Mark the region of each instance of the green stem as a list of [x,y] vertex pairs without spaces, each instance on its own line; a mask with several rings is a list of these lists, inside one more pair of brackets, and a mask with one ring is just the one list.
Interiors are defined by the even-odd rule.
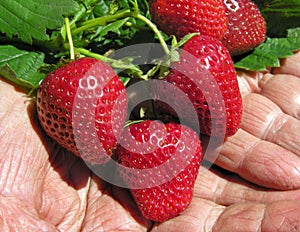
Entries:
[[95,53],[83,48],[75,48],[76,53],[79,53],[86,56],[95,58],[107,63],[111,63],[115,62],[115,60],[99,54],[97,53]]
[[70,23],[68,18],[65,18],[65,24],[67,36],[70,48],[70,59],[73,60],[75,59],[74,47],[73,43],[72,34],[70,28]]
[[152,30],[148,27],[144,26],[140,26],[132,23],[128,21],[125,23],[126,28],[127,27],[129,27],[134,28],[140,30],[146,31],[150,31]]
[[106,25],[111,22],[128,17],[131,17],[132,15],[133,14],[129,11],[131,10],[126,10],[114,15],[105,16],[93,19],[91,19],[83,23],[82,26],[79,27],[73,30],[72,33],[74,35],[78,34],[84,31],[98,26],[102,26]]
[[139,19],[144,22],[150,27],[157,37],[160,43],[163,48],[163,49],[167,56],[168,54],[169,56],[170,51],[162,35],[157,28],[155,24],[152,23],[149,19],[144,16],[140,14],[138,14],[134,16],[135,18]]
[[72,29],[72,34],[75,35],[80,33],[86,30],[94,28],[98,26],[102,26],[106,25],[111,22],[129,17],[135,18],[140,20],[142,21],[154,32],[158,39],[166,55],[169,55],[170,51],[162,35],[157,28],[156,25],[152,23],[149,19],[142,15],[138,13],[137,12],[136,10],[132,11],[128,10],[126,10],[118,13],[114,15],[105,16],[89,20],[85,22],[79,27],[73,30]]
[[122,61],[120,61],[104,56],[97,53],[95,53],[83,48],[75,48],[76,53],[80,53],[80,54],[100,60],[111,65],[112,67],[113,68],[120,69],[126,72],[130,75],[132,75],[136,77],[141,79],[146,80],[146,77],[142,75],[142,71],[141,70],[136,68],[133,64],[122,64]]

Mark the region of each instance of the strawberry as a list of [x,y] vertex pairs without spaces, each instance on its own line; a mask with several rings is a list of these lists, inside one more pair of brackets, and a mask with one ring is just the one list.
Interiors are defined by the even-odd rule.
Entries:
[[149,10],[152,20],[157,26],[160,30],[164,31],[167,35],[174,35],[178,38],[181,38],[186,35],[193,32],[199,32],[204,35],[208,35],[219,39],[223,37],[227,29],[227,22],[225,14],[225,9],[222,0],[196,0],[192,1],[188,0],[149,0]]
[[[147,219],[161,222],[174,217],[180,214],[187,208],[191,201],[195,182],[202,159],[202,147],[198,135],[190,128],[186,126],[174,123],[163,124],[157,121],[147,120],[129,126],[125,129],[126,133],[122,136],[124,146],[119,145],[116,150],[116,160],[122,165],[119,170],[120,174],[124,181],[128,186],[135,186],[130,188],[131,193],[139,208],[143,216]],[[124,166],[130,169],[123,169]]]
[[[179,119],[189,123],[193,126],[200,126],[200,132],[204,134],[219,137],[227,137],[233,135],[239,127],[241,118],[242,108],[242,100],[239,88],[235,69],[230,55],[228,51],[220,41],[214,38],[207,36],[194,36],[185,44],[180,52],[180,61],[172,63],[170,72],[163,80],[174,85],[182,91],[192,104],[198,118],[198,123],[193,119],[191,109],[187,109],[187,104],[177,96],[173,96],[176,91],[166,90],[158,85],[156,94],[161,96],[157,98],[156,106],[162,115],[167,114],[177,117],[178,115],[173,106],[181,110],[181,115]],[[163,98],[166,103],[164,103],[158,98]],[[167,104],[172,102],[172,108]]]
[[228,22],[228,28],[224,36],[221,41],[227,48],[232,56],[239,55],[249,51],[253,49],[264,41],[266,37],[266,23],[258,8],[255,3],[249,0],[224,0],[224,4],[226,9],[226,14]]
[[111,155],[117,144],[116,136],[120,133],[126,118],[126,112],[127,100],[124,96],[125,88],[120,79],[110,66],[103,62],[93,58],[82,58],[65,65],[47,75],[40,85],[37,94],[37,110],[40,123],[42,127],[48,135],[58,143],[78,156],[91,163],[101,164],[106,162]]

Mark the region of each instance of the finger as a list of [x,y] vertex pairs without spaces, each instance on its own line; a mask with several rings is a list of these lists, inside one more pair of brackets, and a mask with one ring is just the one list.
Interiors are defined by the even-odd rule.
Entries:
[[262,218],[261,229],[263,231],[299,231],[300,225],[300,219],[299,221],[300,213],[300,202],[299,200],[297,201],[277,201],[266,205],[266,207],[263,219]]
[[262,204],[247,203],[235,204],[227,208],[219,218],[216,224],[211,231],[283,231],[281,232],[290,231],[298,231],[300,227],[300,223],[299,219],[300,213],[300,201],[278,201],[266,205]]
[[194,198],[189,206],[185,212],[175,218],[159,224],[156,224],[150,232],[164,232],[168,231],[177,232],[182,232],[184,227],[184,231],[211,231],[213,226],[219,217],[222,213],[224,211],[225,207],[203,199],[198,199]]
[[290,115],[296,118],[296,119],[300,119],[300,78],[290,75],[286,75],[282,74],[274,75],[269,74],[264,76],[264,78],[260,81],[261,93],[264,96],[268,98],[281,108],[285,113]]
[[280,65],[281,66],[277,68],[273,68],[271,72],[274,74],[288,74],[300,77],[300,50],[293,55],[293,56],[285,58],[286,59],[281,59]]
[[261,187],[258,186],[246,181],[234,173],[230,173],[215,167],[205,172],[200,172],[195,185],[194,194],[195,198],[205,199],[216,203],[216,204],[228,206],[237,203],[255,202],[258,203],[267,203],[280,200],[300,200],[300,189],[287,191],[276,190],[272,190]]
[[271,188],[282,189],[294,189],[300,187],[300,159],[295,154],[288,150],[283,148],[280,146],[270,142],[262,140],[241,129],[234,135],[226,140],[215,162],[215,164],[225,169],[238,174],[242,177],[256,184]]
[[273,102],[269,99],[263,96],[256,94],[249,94],[243,98],[244,103],[243,118],[242,116],[241,128],[255,136],[261,139],[277,144],[282,147],[300,156],[300,132],[300,121],[288,115],[284,114],[278,106]]
[[26,94],[16,87],[9,83],[4,79],[0,76],[0,99],[1,103],[0,108],[0,118],[2,114],[3,116],[5,112],[5,111],[15,104],[21,101],[24,105],[29,98],[26,98]]
[[263,77],[265,75],[261,72],[257,72],[243,71],[237,71],[237,77],[241,94],[243,96],[247,95],[247,94],[260,91],[259,86],[258,84]]

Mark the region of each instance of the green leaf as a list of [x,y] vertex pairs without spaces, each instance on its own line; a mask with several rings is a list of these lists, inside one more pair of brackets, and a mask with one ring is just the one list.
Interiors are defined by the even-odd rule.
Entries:
[[108,13],[110,9],[109,4],[107,3],[103,0],[102,0],[94,7],[94,11],[93,11],[95,16],[97,17],[101,17],[108,14]]
[[285,37],[286,35],[287,29],[291,28],[300,27],[300,0],[283,0],[285,1],[279,0],[254,0],[261,12],[267,24],[267,35],[270,37]]
[[278,0],[267,0],[269,1],[265,1],[263,9],[261,11],[264,13],[268,12],[281,13],[285,14],[286,17],[296,16],[300,16],[300,1],[298,0],[284,0],[286,1]]
[[43,74],[38,71],[41,66],[44,65],[44,59],[45,55],[43,53],[39,53],[31,52],[20,50],[10,45],[5,46],[0,46],[0,76],[5,78],[20,86],[32,89],[38,87],[40,81],[44,78],[45,74]]
[[287,56],[292,56],[294,51],[300,49],[300,28],[295,28],[293,29],[289,29],[287,33],[287,38],[267,38],[267,40],[256,48],[254,50],[251,54],[246,57],[235,63],[236,68],[254,71],[265,71],[269,67],[280,67],[280,60],[278,59],[289,57]]
[[115,69],[125,70],[127,74],[132,75],[130,76],[140,77],[143,73],[139,66],[133,64],[132,62],[133,62],[135,58],[140,58],[138,57],[125,57],[117,60],[113,60],[115,61],[111,63],[111,66]]
[[99,35],[102,37],[106,36],[108,33],[109,32],[114,32],[118,34],[120,33],[119,29],[128,21],[128,18],[124,18],[126,19],[119,20],[115,22],[109,24],[103,27],[100,32]]
[[11,1],[5,0],[0,0],[0,31],[6,34],[7,37],[12,38],[13,36],[17,36],[23,41],[30,44],[32,43],[32,39],[41,40],[47,40],[48,36],[46,32],[47,29],[56,29],[63,25],[63,15],[67,15],[71,13],[77,9],[77,5],[75,1],[71,0],[37,0],[33,1],[27,0],[15,0]]
[[287,31],[287,35],[288,39],[291,43],[295,44],[295,47],[298,47],[300,43],[300,27],[296,28],[288,29]]
[[128,86],[126,85],[130,82],[131,78],[127,77],[124,77],[120,76],[120,78],[122,82],[124,85],[124,86]]
[[177,43],[172,45],[172,48],[176,49],[181,47],[188,41],[193,37],[197,35],[199,35],[199,33],[191,33],[186,35]]

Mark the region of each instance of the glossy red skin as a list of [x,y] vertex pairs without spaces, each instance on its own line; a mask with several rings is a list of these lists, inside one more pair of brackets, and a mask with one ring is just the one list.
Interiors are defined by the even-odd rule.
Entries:
[[[100,164],[104,163],[108,161],[107,156],[111,155],[117,144],[116,135],[120,134],[126,118],[126,112],[127,102],[125,96],[121,102],[120,98],[117,105],[121,105],[114,111],[114,123],[111,119],[112,110],[116,103],[116,99],[125,92],[125,87],[117,75],[108,65],[94,58],[82,58],[66,65],[50,73],[42,82],[39,87],[37,95],[37,110],[40,123],[42,127],[48,135],[58,143],[76,155],[91,163]],[[94,93],[89,91],[86,87],[87,80],[83,78],[92,75],[99,84],[95,90],[104,92],[101,97]],[[106,86],[104,87],[103,80],[105,80]],[[93,106],[94,102],[97,106]]]
[[[242,114],[242,99],[239,88],[235,69],[230,55],[228,51],[220,41],[208,36],[195,36],[184,45],[181,54],[180,61],[172,64],[170,73],[163,80],[179,88],[188,97],[194,108],[198,116],[198,122],[200,126],[200,132],[206,135],[225,138],[234,135],[239,128]],[[187,109],[185,104],[178,98],[175,102],[170,95],[168,102],[173,102],[173,104],[177,104],[177,108],[183,109],[182,119],[194,126],[198,126],[191,117],[191,110]],[[157,107],[162,113],[166,113],[177,117],[176,112],[164,103],[158,102]],[[169,93],[166,93],[164,98],[168,99]],[[159,91],[162,92],[161,88]]]
[[[157,121],[150,131],[149,126],[153,121],[147,120],[140,123],[130,125],[128,129],[132,136],[132,140],[128,139],[128,136],[124,137],[125,143],[129,149],[119,145],[116,151],[116,160],[121,164],[132,169],[136,169],[136,173],[140,169],[150,169],[162,165],[175,155],[177,149],[181,149],[179,152],[180,156],[176,162],[177,165],[181,165],[187,158],[191,161],[184,167],[182,171],[175,174],[173,178],[159,185],[152,186],[147,188],[136,188],[130,190],[143,216],[150,220],[162,222],[179,215],[187,208],[191,201],[195,182],[203,156],[201,144],[198,135],[191,129],[182,125],[173,123],[165,124],[165,137],[161,142],[157,143],[161,133],[161,127],[162,123]],[[163,170],[162,173],[156,173],[154,168],[147,177],[146,181],[156,183],[155,178],[163,178],[162,175],[172,175],[174,171],[174,166],[168,166],[168,168]],[[123,170],[119,171],[125,183],[136,182],[138,187],[140,179],[135,176]],[[134,141],[143,142],[149,142],[148,146],[157,148],[150,152],[139,153],[134,152],[135,148],[138,149],[139,144]]]
[[227,23],[224,6],[222,0],[193,0],[195,1],[187,0],[149,0],[149,9],[152,20],[158,27],[162,31],[169,35],[175,35],[179,39],[188,34],[194,32],[199,32],[203,35],[208,35],[214,37],[218,39],[222,38],[225,33],[227,29]]
[[228,21],[228,28],[224,36],[221,41],[226,47],[229,51],[232,56],[240,55],[249,51],[253,49],[265,41],[266,37],[266,23],[258,8],[255,3],[249,0],[224,0],[226,12],[226,16]]

